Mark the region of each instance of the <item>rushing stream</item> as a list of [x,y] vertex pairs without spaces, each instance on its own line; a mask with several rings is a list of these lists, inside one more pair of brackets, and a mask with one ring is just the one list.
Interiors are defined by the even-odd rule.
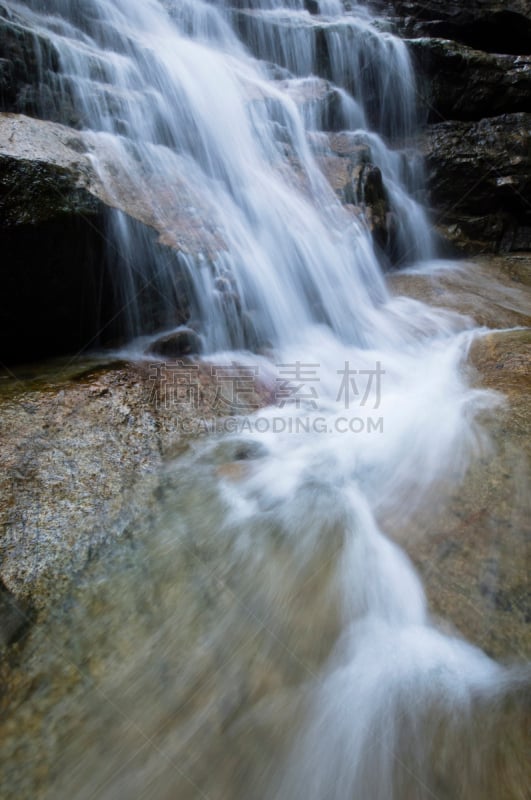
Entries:
[[[71,96],[83,125],[93,131],[111,156],[94,167],[113,196],[113,162],[158,214],[180,199],[174,186],[188,187],[202,247],[181,252],[179,277],[119,211],[109,219],[109,244],[128,257],[116,283],[127,313],[124,324],[135,354],[144,346],[150,310],[137,301],[146,282],[155,285],[169,332],[183,276],[193,298],[190,316],[200,334],[205,358],[216,364],[244,364],[231,386],[233,403],[254,378],[271,387],[273,403],[169,465],[161,480],[158,507],[145,531],[133,566],[119,563],[110,583],[106,574],[97,575],[98,601],[85,586],[85,603],[118,641],[115,654],[104,657],[98,701],[78,699],[82,724],[61,741],[48,798],[265,798],[272,800],[383,800],[503,798],[488,772],[496,736],[494,720],[522,676],[432,625],[421,583],[408,559],[378,526],[377,519],[400,517],[402,526],[442,480],[457,485],[487,442],[476,416],[500,402],[496,394],[469,388],[460,368],[475,335],[467,318],[388,293],[382,267],[433,259],[430,229],[421,203],[422,167],[409,145],[416,125],[414,76],[405,46],[363,8],[333,0],[211,0],[29,0],[12,7],[53,42],[61,63],[51,78],[43,56],[42,79],[57,97]],[[332,132],[357,146],[381,172],[393,218],[393,253],[375,245],[366,219],[353,210],[364,198],[342,205],[320,170]],[[90,627],[74,603],[69,636],[93,659],[100,637],[97,618]],[[135,606],[143,624],[126,621]]]

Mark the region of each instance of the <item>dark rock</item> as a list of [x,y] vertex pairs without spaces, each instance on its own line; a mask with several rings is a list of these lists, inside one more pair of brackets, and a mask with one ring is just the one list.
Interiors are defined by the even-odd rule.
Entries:
[[241,324],[244,342],[246,348],[254,352],[262,352],[272,348],[272,343],[268,338],[266,332],[266,328],[260,315],[256,310],[247,310],[242,313],[241,320]]
[[353,168],[351,180],[345,189],[345,202],[360,207],[375,243],[384,251],[388,250],[389,240],[389,231],[386,223],[391,220],[390,209],[387,193],[384,186],[381,170],[375,165],[368,163],[361,163]]
[[67,83],[59,81],[59,57],[51,41],[40,32],[34,29],[6,3],[0,2],[0,110],[21,113],[77,127],[81,125],[80,117],[74,106],[73,95]]
[[429,185],[435,221],[447,237],[468,251],[526,249],[530,242],[531,210],[528,200],[531,189],[531,114],[509,114],[475,123],[465,122],[446,122],[431,126],[425,134],[424,145]]
[[392,208],[380,169],[371,162],[371,150],[364,136],[346,131],[328,136],[329,149],[317,151],[318,160],[322,170],[344,206],[369,228],[375,244],[387,263],[398,264],[404,256],[398,243],[398,227],[397,209]]
[[159,338],[150,345],[146,352],[151,355],[172,358],[178,358],[184,356],[194,355],[201,352],[201,338],[193,329],[184,327],[174,332],[166,335]]
[[0,230],[26,224],[34,225],[73,214],[91,216],[101,214],[104,204],[84,187],[76,185],[76,176],[70,168],[53,162],[39,161],[34,158],[24,159],[16,159],[0,153]]
[[[114,170],[114,192],[111,198],[94,172],[87,154],[95,151],[104,162],[106,154],[93,134],[75,132],[67,127],[14,114],[0,114],[0,243],[2,247],[0,321],[0,359],[5,363],[15,363],[47,356],[78,352],[87,348],[113,343],[134,332],[130,328],[131,298],[124,296],[116,280],[116,274],[127,274],[134,285],[133,298],[141,309],[140,327],[144,333],[185,322],[190,317],[193,293],[187,270],[179,258],[179,242],[162,243],[166,233],[163,221],[155,217],[150,199],[131,191],[127,177]],[[112,246],[112,225],[125,223],[130,227],[131,253],[122,253]],[[187,232],[194,238],[205,232],[186,227],[186,208],[175,207],[182,224],[179,229],[182,246],[187,247]],[[156,283],[157,270],[168,276],[169,290]],[[151,273],[144,257],[146,250],[154,264]]]
[[523,111],[531,112],[531,57],[525,56],[498,55],[482,52],[448,40],[423,38],[407,41],[416,64],[420,81],[420,99],[430,122],[437,122],[443,119],[476,120],[501,114]]
[[0,647],[11,645],[18,641],[27,633],[33,622],[34,616],[34,611],[28,604],[20,601],[9,591],[0,578]]
[[384,0],[373,0],[371,6],[377,11],[391,17],[400,33],[408,37],[432,36],[455,40],[471,47],[489,52],[516,54],[531,54],[531,8],[527,0],[470,0],[465,4],[461,2],[441,2],[437,0],[418,2],[414,0],[395,0],[391,3]]
[[371,6],[377,13],[384,14],[398,33],[407,39],[419,81],[419,99],[428,123],[424,151],[427,158],[428,178],[434,220],[440,239],[439,251],[451,256],[463,249],[468,252],[522,250],[531,246],[529,207],[524,199],[529,189],[530,164],[529,135],[531,103],[531,7],[526,0],[472,0],[468,3],[406,0],[372,0]]

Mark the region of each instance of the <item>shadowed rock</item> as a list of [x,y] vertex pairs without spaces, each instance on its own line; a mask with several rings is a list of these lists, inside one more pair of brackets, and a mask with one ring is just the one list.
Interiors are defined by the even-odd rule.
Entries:
[[[133,157],[118,168],[108,139],[102,134],[75,131],[59,124],[8,113],[0,115],[0,232],[3,253],[0,340],[0,358],[5,362],[23,361],[47,355],[76,352],[87,347],[113,342],[131,331],[130,302],[119,287],[120,277],[125,275],[133,287],[132,293],[144,310],[144,332],[185,322],[190,311],[191,291],[184,260],[192,254],[217,252],[222,245],[209,216],[201,211],[204,205],[197,192],[187,185],[181,175],[170,174],[141,178],[142,166]],[[112,245],[112,225],[128,224],[132,235],[130,252],[119,252]],[[101,174],[96,174],[90,158],[97,158]],[[146,264],[144,252],[149,252],[154,265]],[[162,275],[167,284],[162,286],[158,276]]]
[[493,54],[480,51],[452,41],[436,38],[408,39],[409,48],[414,57],[421,85],[420,103],[425,107],[429,122],[437,122],[442,119],[475,120],[510,112],[531,111],[531,57]]
[[201,350],[201,340],[198,334],[193,330],[189,328],[183,328],[179,330],[156,339],[149,347],[147,351],[148,354],[171,358],[175,358],[199,353]]
[[531,250],[531,210],[527,199],[531,188],[531,114],[509,114],[476,122],[444,122],[430,127],[426,132],[423,145],[427,166],[427,175],[435,221],[446,237],[468,251],[489,250]]

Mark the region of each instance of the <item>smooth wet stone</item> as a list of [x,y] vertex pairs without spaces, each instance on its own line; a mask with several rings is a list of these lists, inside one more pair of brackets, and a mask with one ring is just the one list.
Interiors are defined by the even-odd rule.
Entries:
[[174,332],[161,337],[155,340],[147,349],[147,353],[151,355],[172,358],[178,358],[182,356],[186,356],[198,354],[202,348],[201,339],[197,332],[189,328],[183,328]]
[[[37,368],[36,378],[20,380],[4,375],[0,383],[0,441],[4,460],[0,481],[0,578],[17,602],[29,603],[39,610],[57,602],[95,555],[110,542],[126,540],[131,526],[151,513],[155,501],[156,474],[165,459],[185,450],[194,438],[205,436],[210,430],[200,419],[215,420],[231,411],[218,401],[219,387],[208,364],[182,367],[189,387],[181,392],[175,390],[174,374],[162,364],[149,363],[94,366],[85,369],[67,364],[47,374],[45,368]],[[269,402],[269,390],[257,381],[245,395],[254,408]]]
[[[473,385],[499,392],[500,405],[490,413],[484,413],[481,420],[491,444],[484,442],[460,484],[438,486],[421,509],[404,523],[395,518],[381,521],[407,551],[420,572],[432,610],[439,622],[502,661],[520,661],[531,657],[531,595],[528,587],[531,552],[531,507],[527,487],[531,455],[531,330],[527,329],[492,331],[476,339],[470,350],[468,376]],[[393,275],[392,286],[433,305],[457,310],[492,328],[530,325],[531,291],[531,255],[484,259],[478,263],[464,262],[459,272],[441,272],[432,276],[410,275]]]

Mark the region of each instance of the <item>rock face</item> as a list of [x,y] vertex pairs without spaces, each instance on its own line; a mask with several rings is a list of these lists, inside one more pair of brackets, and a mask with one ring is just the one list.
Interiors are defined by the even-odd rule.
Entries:
[[528,0],[471,0],[465,4],[461,2],[440,2],[440,0],[428,0],[424,3],[413,0],[372,0],[371,5],[374,9],[391,17],[398,30],[407,37],[432,36],[452,40],[486,52],[517,54],[531,54],[531,23]]
[[455,42],[440,38],[422,38],[408,40],[409,49],[413,55],[421,85],[421,101],[427,111],[429,122],[438,122],[444,119],[477,120],[507,112],[531,111],[531,56],[487,53]]
[[531,113],[519,113],[484,119],[478,122],[443,122],[430,126],[423,142],[432,199],[436,212],[435,221],[444,236],[474,252],[492,248],[503,251],[531,249],[531,209],[528,199],[531,195]]
[[386,188],[381,171],[372,161],[371,148],[363,135],[347,132],[331,133],[327,138],[326,151],[316,149],[317,158],[321,168],[344,206],[367,226],[377,249],[388,263],[396,266],[404,255],[400,246],[397,235],[397,216]]
[[[96,133],[74,131],[62,125],[17,114],[0,113],[0,232],[2,240],[0,350],[4,363],[19,362],[52,354],[61,354],[115,341],[127,326],[126,304],[112,275],[134,273],[146,310],[145,332],[186,322],[191,312],[191,298],[182,257],[188,252],[220,246],[202,222],[201,201],[188,186],[171,176],[173,188],[178,187],[179,202],[169,206],[156,201],[168,190],[163,178],[141,197],[133,188],[129,174],[118,172],[103,136]],[[122,254],[108,246],[109,230],[119,214],[126,218],[133,238],[150,241],[153,252],[167,263],[174,294],[167,293],[170,302],[163,308],[157,301],[158,286],[149,284],[149,269],[134,263],[134,254]],[[105,183],[94,172],[90,157],[96,157],[113,178]]]
[[492,331],[475,339],[470,354],[469,375],[475,386],[499,391],[506,401],[488,415],[487,430],[494,446],[473,464],[458,489],[450,489],[445,500],[428,504],[415,521],[397,535],[420,570],[433,611],[453,623],[465,636],[497,659],[517,660],[529,654],[530,595],[526,588],[529,559],[530,519],[529,495],[523,488],[527,480],[531,423],[529,394],[531,359],[530,313],[531,259],[526,253],[508,256],[482,257],[464,263],[463,268],[428,276],[395,273],[391,282],[398,294],[406,293],[435,306],[443,306],[471,316],[477,323]]
[[72,99],[66,92],[54,93],[49,83],[42,81],[45,71],[50,82],[57,73],[59,65],[58,55],[49,40],[29,26],[6,2],[0,2],[0,106],[2,110],[38,116],[45,119],[79,127],[81,121],[73,106]]
[[527,199],[531,178],[531,8],[525,0],[473,0],[469,3],[414,2],[397,0],[392,3],[375,0],[371,5],[376,10],[387,15],[395,30],[406,38],[419,78],[419,96],[427,124],[422,147],[427,158],[428,186],[431,193],[432,216],[442,236],[458,249],[467,252],[525,250],[531,248],[530,211]]
[[[1,263],[2,298],[0,302],[0,349],[4,362],[22,361],[82,347],[95,336],[108,319],[109,312],[98,304],[98,287],[107,285],[106,296],[111,292],[104,266],[104,204],[88,187],[88,173],[82,164],[83,157],[66,145],[62,148],[50,137],[49,142],[57,144],[54,155],[39,148],[39,137],[30,147],[25,122],[35,131],[36,123],[24,117],[11,115],[0,119],[0,224],[3,256]],[[49,132],[48,123],[38,123],[41,134]]]
[[[0,439],[3,456],[3,468],[0,483],[0,627],[10,641],[20,632],[20,616],[57,600],[76,574],[85,569],[95,551],[106,542],[115,541],[126,535],[129,523],[147,513],[154,501],[152,477],[166,460],[186,449],[192,438],[210,432],[201,420],[213,421],[236,411],[228,402],[220,402],[220,386],[225,368],[216,365],[214,380],[211,365],[178,361],[167,354],[159,359],[136,364],[80,362],[39,372],[39,377],[16,370],[16,377],[2,380]],[[264,382],[256,378],[245,395],[249,411],[270,403],[270,392]]]

